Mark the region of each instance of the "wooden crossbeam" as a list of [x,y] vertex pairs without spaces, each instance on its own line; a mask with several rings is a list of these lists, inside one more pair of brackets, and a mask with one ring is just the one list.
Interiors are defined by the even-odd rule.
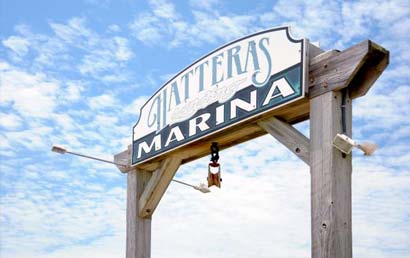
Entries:
[[270,134],[308,165],[310,164],[309,159],[309,147],[310,143],[309,139],[289,124],[278,119],[274,117],[264,120],[258,121],[258,125],[264,129],[264,130]]
[[352,99],[359,97],[367,92],[373,83],[380,75],[387,65],[389,58],[389,52],[371,41],[367,40],[363,42],[343,51],[337,51],[333,50],[320,54],[310,59],[308,85],[308,96],[305,98],[262,115],[254,118],[246,123],[233,126],[225,131],[204,138],[194,143],[188,144],[163,156],[154,159],[138,165],[138,168],[149,171],[153,171],[159,166],[159,162],[167,156],[178,155],[182,160],[182,164],[202,157],[209,154],[209,146],[213,141],[217,141],[221,150],[266,134],[266,131],[257,124],[258,120],[270,118],[274,116],[290,124],[296,123],[309,119],[309,99],[327,92],[338,90],[348,87],[351,95]]
[[350,88],[350,93],[352,98],[356,98],[364,95],[378,78],[387,66],[389,61],[389,51],[369,40],[366,40],[341,52],[330,52],[326,58],[318,56],[321,61],[311,62],[309,68],[309,97],[312,98],[330,91],[336,91],[348,87]]
[[144,191],[139,199],[138,209],[140,217],[144,218],[150,216],[154,211],[173,178],[181,163],[181,159],[175,156],[171,156],[163,160],[160,165],[159,168],[154,171],[150,179],[145,187]]
[[127,150],[121,152],[115,155],[114,156],[114,162],[117,164],[123,164],[126,166],[122,166],[116,165],[119,170],[123,173],[127,173],[128,171],[132,170],[131,165],[131,159],[132,147],[130,144],[127,149]]

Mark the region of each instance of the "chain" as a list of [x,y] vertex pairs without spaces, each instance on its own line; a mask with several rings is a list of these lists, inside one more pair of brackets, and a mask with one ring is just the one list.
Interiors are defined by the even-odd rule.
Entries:
[[213,165],[217,165],[218,164],[219,156],[219,150],[218,143],[216,142],[212,142],[210,149],[211,151],[211,160],[209,161],[212,161]]

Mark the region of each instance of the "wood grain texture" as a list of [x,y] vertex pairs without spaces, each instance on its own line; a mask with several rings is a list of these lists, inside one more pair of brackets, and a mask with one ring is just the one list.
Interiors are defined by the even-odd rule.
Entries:
[[364,95],[387,66],[389,58],[389,52],[380,46],[369,40],[366,40],[344,51],[335,53],[330,52],[328,58],[319,57],[320,61],[315,61],[310,63],[309,71],[309,94],[310,98],[332,91],[339,90],[346,87],[350,88],[352,98],[356,98]]
[[[333,139],[336,133],[342,133],[341,116],[341,92],[329,92],[311,99],[310,110],[310,153],[311,175],[311,197],[312,257],[319,258],[352,258],[352,252],[351,195],[351,175],[352,171],[351,154],[345,155],[332,146]],[[351,106],[351,100],[347,97],[346,108],[346,135],[351,136],[351,123],[352,119]]]
[[123,164],[127,167],[116,165],[119,170],[123,173],[127,173],[128,171],[132,169],[131,166],[131,160],[132,156],[131,155],[132,151],[132,147],[130,144],[127,149],[128,150],[126,150],[115,155],[114,156],[114,162],[118,164]]
[[274,117],[259,121],[258,124],[260,126],[291,151],[303,161],[309,165],[310,161],[309,160],[309,139],[289,124],[278,119]]
[[159,203],[159,202],[172,180],[181,163],[181,159],[174,156],[172,156],[167,158],[163,161],[158,169],[153,172],[151,177],[139,199],[138,209],[140,218],[143,218],[151,216]]
[[351,98],[354,99],[365,95],[374,83],[380,76],[389,64],[389,51],[378,45],[373,42],[369,41],[369,51],[367,57],[367,59],[359,69],[356,74],[352,79],[350,83],[347,87],[349,87],[350,91]]
[[127,173],[127,202],[126,225],[126,258],[150,258],[151,254],[151,217],[141,218],[138,215],[138,201],[142,194],[144,189],[148,183],[151,176],[150,172],[135,169]]

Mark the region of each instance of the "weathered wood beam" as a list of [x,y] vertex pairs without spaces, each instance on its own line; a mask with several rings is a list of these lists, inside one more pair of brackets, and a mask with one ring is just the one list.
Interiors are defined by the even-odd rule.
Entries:
[[374,83],[379,77],[387,67],[389,63],[389,51],[378,45],[368,40],[369,43],[368,48],[369,48],[366,62],[364,62],[362,66],[350,82],[349,87],[348,85],[351,98],[354,99],[365,95]]
[[361,43],[347,49],[341,52],[331,53],[328,58],[321,57],[319,62],[311,62],[309,68],[309,97],[312,98],[330,91],[340,90],[349,86],[352,98],[356,98],[364,95],[387,66],[389,59],[389,52],[380,46],[369,40],[366,40]]
[[289,124],[278,119],[274,117],[264,120],[258,121],[258,125],[261,127],[275,138],[308,165],[309,165],[309,139]]
[[[310,59],[308,84],[309,89],[308,96],[305,98],[252,119],[243,124],[239,124],[230,128],[223,133],[219,133],[202,139],[194,143],[189,144],[179,149],[162,156],[138,165],[138,168],[146,170],[153,171],[159,166],[159,162],[166,156],[177,155],[182,159],[182,164],[202,157],[209,154],[209,147],[212,141],[217,141],[221,150],[266,134],[266,131],[256,124],[259,119],[266,119],[274,116],[287,123],[292,124],[309,119],[309,99],[331,91],[349,87],[352,99],[359,97],[365,93],[379,76],[388,64],[389,56],[389,52],[371,41],[367,40],[346,50],[342,51],[333,50],[322,53]],[[321,51],[313,51],[317,54]]]
[[[333,139],[336,134],[342,132],[341,97],[341,93],[331,91],[311,99],[310,112],[310,143],[311,199],[312,257],[319,258],[352,258],[352,250],[351,177],[352,169],[351,154],[347,155],[342,153],[332,145]],[[346,103],[346,114],[345,118],[346,124],[346,135],[351,136],[352,121],[351,100],[347,96]]]
[[126,166],[120,166],[116,165],[119,170],[123,173],[127,173],[127,172],[132,170],[133,169],[131,166],[131,161],[132,145],[129,145],[126,150],[114,155],[114,163],[120,164],[124,164]]
[[171,156],[163,160],[159,168],[153,172],[151,177],[149,181],[145,187],[144,191],[139,199],[139,205],[138,209],[140,218],[143,218],[151,216],[156,208],[160,200],[168,187],[181,163],[181,159],[175,156]]
[[151,257],[151,217],[141,218],[138,215],[138,202],[151,176],[150,172],[135,169],[131,171],[128,171],[127,178],[127,202],[126,225],[126,258],[147,258]]

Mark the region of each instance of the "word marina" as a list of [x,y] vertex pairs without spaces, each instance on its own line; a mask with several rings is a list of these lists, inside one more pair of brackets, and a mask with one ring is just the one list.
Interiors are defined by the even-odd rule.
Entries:
[[[159,152],[163,147],[167,147],[174,142],[178,143],[188,138],[194,138],[197,134],[202,134],[211,128],[214,128],[222,125],[227,122],[230,122],[225,120],[234,120],[238,117],[238,113],[241,113],[241,117],[246,116],[256,109],[262,108],[278,97],[286,97],[295,93],[295,92],[285,79],[283,78],[271,83],[271,87],[265,96],[257,96],[264,93],[263,91],[253,90],[249,92],[245,99],[237,98],[233,99],[226,103],[218,106],[211,110],[205,110],[207,111],[183,123],[181,123],[167,130],[166,134],[157,134],[150,139],[150,142],[144,141],[140,142],[138,146],[138,153],[137,157],[140,158],[145,153],[149,153],[154,150]],[[227,118],[225,114],[225,110],[229,110]]]
[[133,164],[148,160],[158,155],[189,143],[253,117],[292,100],[296,100],[303,95],[304,68],[303,57],[304,53],[303,40],[294,40],[289,38],[287,31],[278,29],[245,37],[220,48],[199,60],[178,74],[170,80],[142,107],[138,123],[134,126],[133,139]]

